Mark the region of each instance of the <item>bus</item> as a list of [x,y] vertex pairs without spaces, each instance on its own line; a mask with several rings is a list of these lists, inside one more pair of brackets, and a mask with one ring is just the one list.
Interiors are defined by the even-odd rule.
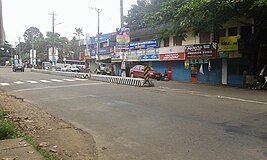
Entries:
[[85,61],[75,60],[65,60],[65,64],[75,65],[85,67]]

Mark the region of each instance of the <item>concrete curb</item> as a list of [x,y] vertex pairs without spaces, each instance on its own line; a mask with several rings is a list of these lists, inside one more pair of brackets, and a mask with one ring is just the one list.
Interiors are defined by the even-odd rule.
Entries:
[[31,69],[31,72],[35,72],[40,73],[49,74],[63,76],[78,78],[84,79],[89,78],[89,74],[87,73],[81,73],[69,72],[53,71],[45,70],[35,69]]

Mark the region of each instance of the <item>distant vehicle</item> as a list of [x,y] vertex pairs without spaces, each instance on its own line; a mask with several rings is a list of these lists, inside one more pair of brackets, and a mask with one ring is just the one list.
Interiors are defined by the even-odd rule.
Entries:
[[22,64],[14,64],[12,70],[13,68],[13,72],[15,72],[19,70],[22,72],[24,72],[24,65]]
[[80,69],[75,65],[66,65],[60,69],[62,70],[60,71],[67,72],[80,72]]
[[67,72],[67,70],[70,65],[68,63],[66,66],[65,64],[62,68],[61,66],[61,71],[66,72]]
[[111,75],[111,72],[112,68],[111,64],[107,63],[99,63],[98,62],[97,67],[95,71],[96,74],[107,75]]
[[49,62],[42,62],[42,69],[46,70],[50,70],[52,68],[52,64]]
[[[130,74],[132,78],[136,77],[140,78],[144,78],[144,65],[135,65],[134,67],[130,69]],[[162,74],[157,71],[151,67],[150,68],[149,73],[149,77],[153,79],[160,80],[162,79]]]
[[75,65],[70,65],[67,69],[68,72],[80,72],[80,69]]

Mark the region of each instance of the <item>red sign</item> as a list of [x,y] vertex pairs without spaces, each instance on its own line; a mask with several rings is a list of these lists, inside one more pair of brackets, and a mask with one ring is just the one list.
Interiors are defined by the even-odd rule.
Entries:
[[184,60],[185,58],[184,53],[176,53],[172,54],[160,54],[160,60]]

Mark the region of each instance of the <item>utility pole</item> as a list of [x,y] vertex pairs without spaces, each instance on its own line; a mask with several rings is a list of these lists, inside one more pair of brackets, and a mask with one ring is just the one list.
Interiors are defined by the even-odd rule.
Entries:
[[55,56],[54,58],[55,54],[54,52],[55,48],[54,49],[55,42],[55,36],[54,38],[55,34],[55,29],[54,31],[55,25],[55,13],[53,12],[49,15],[52,15],[52,64],[56,63],[54,62]]
[[120,16],[121,24],[121,28],[125,27],[124,26],[124,22],[123,11],[123,0],[120,0]]
[[19,51],[19,60],[21,64],[22,62],[22,58],[21,55],[22,57],[21,52],[21,41],[20,43],[21,37],[18,37],[19,43],[18,47]]
[[95,9],[97,11],[98,15],[98,27],[97,42],[97,58],[99,62],[100,59],[100,55],[99,57],[100,51],[100,13],[102,10],[103,9],[89,7],[89,9]]

